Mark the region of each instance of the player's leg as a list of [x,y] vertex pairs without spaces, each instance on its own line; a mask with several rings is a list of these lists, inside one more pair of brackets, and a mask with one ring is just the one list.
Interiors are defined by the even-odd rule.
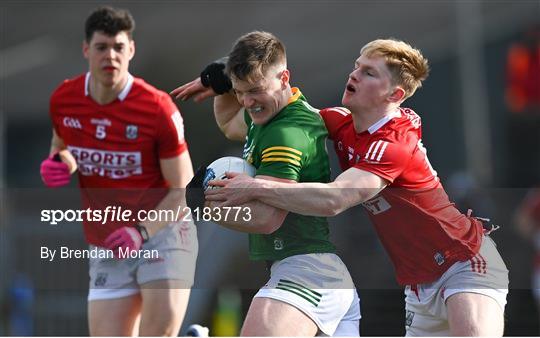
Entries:
[[139,332],[141,336],[177,336],[181,325],[184,318],[189,299],[190,289],[185,285],[181,285],[180,281],[170,280],[160,280],[147,283],[141,286],[142,303],[141,320]]
[[241,331],[241,336],[314,336],[318,333],[318,328],[314,321],[300,310],[293,306],[284,302],[269,298],[259,297],[253,299]]
[[355,288],[347,269],[336,254],[325,253],[323,254],[307,254],[288,257],[273,264],[271,270],[271,278],[261,290],[256,294],[249,311],[242,330],[242,335],[252,336],[285,335],[296,335],[311,336],[321,332],[326,335],[331,336],[335,334],[337,329],[344,318],[353,321],[353,325],[348,325],[347,335],[358,335],[353,326],[357,328],[360,316],[359,307],[353,306],[353,302],[358,302]]
[[446,302],[447,306],[448,320],[451,334],[454,336],[502,336],[504,329],[504,315],[502,309],[496,300],[486,295],[468,292],[464,292],[451,295]]
[[196,229],[193,223],[183,223],[167,227],[161,230],[144,245],[142,249],[151,250],[158,250],[158,257],[147,259],[141,257],[137,273],[137,280],[140,287],[142,298],[142,309],[140,331],[140,335],[159,336],[176,336],[184,318],[190,294],[190,289],[193,284],[195,271],[195,266],[198,250]]
[[433,283],[414,286],[407,286],[405,289],[405,301],[406,305],[405,310],[405,336],[410,337],[437,336],[450,336],[450,332],[446,315],[446,309],[443,298],[441,296],[440,291],[443,285],[441,281],[437,281]]
[[352,337],[360,335],[360,329],[359,325],[361,316],[360,313],[360,302],[358,294],[356,290],[352,290],[354,291],[354,297],[352,302],[347,313],[343,317],[339,323],[335,331],[332,336],[337,337],[341,336]]
[[[138,330],[141,306],[141,297],[139,293],[139,289],[135,281],[135,272],[136,266],[132,260],[120,260],[113,258],[89,258],[89,275],[90,277],[88,299],[88,320],[90,336],[129,336],[138,334]],[[90,245],[90,249],[95,248]]]
[[508,271],[490,236],[484,236],[479,253],[466,262],[458,262],[450,269],[451,275],[445,282],[444,295],[450,332],[452,335],[469,336],[502,336],[504,329],[504,311],[508,289]]
[[141,302],[141,298],[139,294],[114,299],[108,299],[92,300],[88,302],[88,320],[90,336],[133,336],[138,334],[138,325],[140,316]]

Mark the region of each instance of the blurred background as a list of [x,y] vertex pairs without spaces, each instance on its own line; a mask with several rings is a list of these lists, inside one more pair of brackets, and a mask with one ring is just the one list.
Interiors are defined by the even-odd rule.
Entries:
[[[506,309],[506,335],[538,335],[538,313],[531,289],[531,275],[536,251],[533,239],[539,231],[517,231],[515,215],[529,189],[540,184],[540,0],[457,1],[316,1],[78,1],[51,1],[0,1],[0,335],[87,335],[86,308],[88,266],[84,260],[46,263],[39,258],[39,246],[62,245],[85,248],[80,224],[45,225],[39,222],[39,211],[46,203],[64,209],[78,206],[75,181],[70,188],[50,192],[42,187],[38,167],[48,152],[51,135],[48,107],[49,96],[61,81],[87,71],[87,63],[81,52],[84,20],[94,7],[107,4],[130,9],[136,21],[136,55],[129,67],[132,74],[167,92],[197,76],[205,64],[226,54],[237,37],[252,30],[267,30],[279,36],[287,47],[293,85],[299,86],[312,105],[320,108],[339,105],[346,79],[362,46],[373,39],[392,37],[402,39],[421,49],[431,63],[431,74],[419,91],[402,106],[413,108],[423,118],[423,141],[429,152],[429,159],[462,211],[471,206],[477,215],[489,217],[502,227],[493,236],[510,271],[511,288]],[[199,227],[199,255],[195,285],[184,325],[198,323],[209,327],[212,335],[235,335],[255,290],[264,284],[268,276],[264,264],[247,261],[247,235],[225,230],[211,223]],[[395,284],[392,267],[361,208],[355,208],[331,220],[333,239],[360,292],[363,317],[361,324],[362,335],[404,335],[404,302],[401,288]],[[199,104],[177,101],[184,118],[186,134],[195,167],[225,155],[241,155],[241,145],[226,140],[214,123],[210,101]],[[334,157],[334,176],[340,172]]]

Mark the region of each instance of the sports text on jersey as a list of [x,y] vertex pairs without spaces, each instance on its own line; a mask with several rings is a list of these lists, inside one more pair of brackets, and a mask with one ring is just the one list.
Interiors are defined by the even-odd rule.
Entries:
[[94,175],[108,177],[114,179],[122,179],[134,175],[138,175],[142,174],[142,167],[141,154],[139,151],[129,152],[125,152],[95,149],[71,146],[68,146],[69,151],[71,152],[77,161],[79,172],[85,176],[92,176]]

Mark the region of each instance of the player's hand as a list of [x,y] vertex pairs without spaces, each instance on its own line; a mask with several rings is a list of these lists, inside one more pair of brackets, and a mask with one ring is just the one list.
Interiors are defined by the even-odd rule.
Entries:
[[226,172],[228,179],[220,180],[212,180],[208,182],[208,185],[219,189],[208,189],[205,193],[206,200],[212,202],[220,202],[218,207],[224,207],[229,206],[233,207],[242,205],[254,199],[253,195],[254,189],[260,188],[257,184],[257,180],[245,174]]
[[128,251],[136,251],[140,249],[143,243],[143,239],[137,228],[125,226],[118,229],[113,232],[105,239],[104,244],[105,248],[109,249],[114,251],[115,254],[118,258],[120,247],[124,252]]
[[57,153],[53,154],[42,162],[40,168],[40,174],[42,179],[44,183],[47,187],[60,187],[66,185],[70,182],[71,175],[70,172],[69,167],[66,163],[62,162],[59,158],[57,160]]
[[215,93],[220,95],[224,94],[228,92],[232,89],[232,83],[228,75],[225,71],[227,62],[228,62],[228,57],[223,57],[207,65],[200,75],[201,82],[204,87],[211,87]]
[[210,178],[207,175],[207,166],[203,165],[198,168],[193,177],[186,187],[186,203],[190,210],[194,210],[197,208],[203,209],[205,205],[205,200],[204,191],[208,186],[208,182]]
[[181,99],[183,102],[193,97],[194,102],[200,102],[210,97],[218,96],[211,87],[204,87],[199,76],[197,78],[190,82],[178,87],[169,93],[176,99]]
[[226,56],[207,65],[201,73],[199,77],[190,82],[179,87],[171,91],[170,95],[174,96],[177,99],[186,100],[194,96],[194,102],[200,102],[209,97],[225,94],[232,89],[232,84],[230,78],[225,72],[226,64],[228,59]]

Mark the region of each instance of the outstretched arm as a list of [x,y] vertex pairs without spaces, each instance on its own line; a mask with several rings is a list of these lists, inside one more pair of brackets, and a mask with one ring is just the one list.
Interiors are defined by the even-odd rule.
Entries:
[[334,216],[351,207],[366,201],[378,194],[388,184],[386,180],[372,173],[356,168],[350,168],[337,177],[335,181],[330,183],[307,183],[285,184],[280,182],[254,179],[244,175],[231,175],[232,179],[226,180],[213,181],[209,183],[223,188],[219,189],[209,190],[206,196],[207,200],[217,202],[223,206],[236,205],[253,200],[257,200],[275,207],[304,215],[325,216]]

